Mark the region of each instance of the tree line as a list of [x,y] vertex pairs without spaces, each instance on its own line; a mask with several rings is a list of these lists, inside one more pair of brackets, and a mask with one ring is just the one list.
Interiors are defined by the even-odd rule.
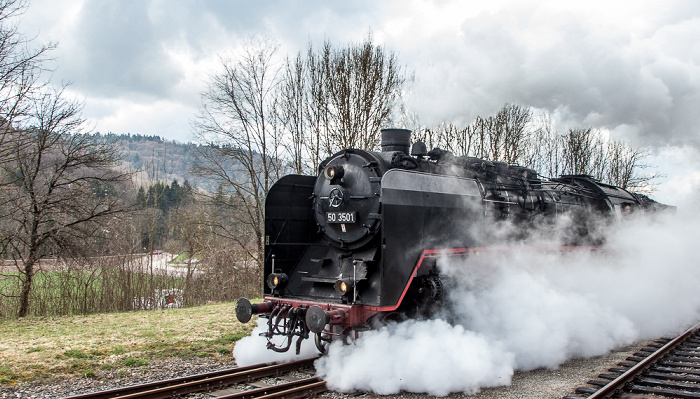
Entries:
[[430,148],[439,147],[458,155],[467,155],[529,167],[546,177],[557,177],[561,175],[589,175],[603,182],[635,191],[648,192],[653,189],[653,179],[657,176],[652,173],[645,173],[649,166],[644,162],[649,154],[647,150],[633,147],[620,140],[609,137],[602,131],[591,128],[570,128],[563,132],[558,132],[551,117],[545,114],[534,117],[534,111],[530,107],[513,104],[505,104],[494,116],[478,117],[470,124],[462,127],[449,123],[442,123],[432,128],[418,126],[414,132],[414,140],[423,140]]
[[[342,148],[378,149],[381,127],[403,126],[414,130],[414,139],[455,153],[526,165],[552,176],[562,173],[588,174],[623,187],[643,187],[651,178],[641,174],[645,154],[590,128],[557,132],[548,116],[534,121],[530,107],[506,104],[495,116],[479,117],[466,127],[443,123],[431,128],[408,122],[415,120],[405,108],[402,95],[412,78],[395,53],[375,43],[370,33],[362,42],[339,46],[326,41],[319,47],[309,43],[305,51],[284,58],[276,42],[258,37],[251,38],[238,53],[224,55],[201,95],[202,105],[192,124],[197,141],[192,174],[215,182],[215,190],[198,190],[187,181],[165,183],[153,172],[147,182],[136,183],[135,172],[121,166],[122,155],[114,141],[91,133],[81,115],[82,103],[66,98],[63,88],[41,79],[53,44],[31,49],[30,43],[11,22],[27,5],[21,0],[0,0],[0,260],[0,317],[94,312],[132,309],[134,298],[147,297],[158,289],[183,288],[187,305],[260,294],[264,245],[264,202],[272,183],[287,173],[315,174],[320,161]],[[179,273],[169,274],[162,271],[156,249],[180,255],[176,261]],[[153,142],[150,136],[136,136]]]

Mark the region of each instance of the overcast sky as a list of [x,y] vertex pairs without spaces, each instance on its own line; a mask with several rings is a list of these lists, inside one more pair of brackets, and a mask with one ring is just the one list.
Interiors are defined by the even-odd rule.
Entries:
[[661,151],[681,151],[700,170],[697,158],[700,140],[700,2],[690,1],[462,1],[458,0],[318,1],[52,0],[33,0],[19,27],[39,42],[57,41],[55,81],[72,82],[71,91],[85,100],[85,115],[99,132],[152,134],[184,142],[192,138],[190,123],[197,111],[199,99],[208,75],[217,71],[218,55],[233,52],[249,35],[258,34],[280,41],[282,54],[294,55],[310,42],[320,44],[326,39],[339,46],[362,40],[371,29],[376,42],[397,53],[400,62],[417,77],[407,101],[409,106],[427,126],[443,121],[467,124],[477,116],[493,115],[506,103],[525,104],[554,115],[559,129],[586,127],[609,129],[614,136]]

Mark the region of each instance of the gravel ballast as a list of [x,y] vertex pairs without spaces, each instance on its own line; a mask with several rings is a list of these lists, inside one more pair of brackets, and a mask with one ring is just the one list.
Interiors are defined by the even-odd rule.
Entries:
[[[135,368],[119,373],[115,371],[101,371],[91,378],[78,378],[74,377],[53,381],[21,383],[15,386],[0,385],[0,398],[57,398],[119,387],[201,373],[235,367],[235,363],[229,355],[215,358],[174,359],[154,360],[147,366]],[[572,394],[577,387],[585,385],[587,381],[606,371],[650,342],[641,341],[595,358],[571,360],[554,370],[540,369],[527,372],[517,372],[513,377],[511,385],[485,389],[476,394],[452,393],[447,398],[493,399],[500,398],[517,398],[526,399],[559,398]],[[413,393],[404,393],[388,396],[382,396],[370,393],[360,393],[359,396],[365,398],[380,398],[389,397],[417,399],[431,397],[425,394]],[[358,392],[351,395],[331,392],[321,395],[327,398],[336,398],[357,397]]]

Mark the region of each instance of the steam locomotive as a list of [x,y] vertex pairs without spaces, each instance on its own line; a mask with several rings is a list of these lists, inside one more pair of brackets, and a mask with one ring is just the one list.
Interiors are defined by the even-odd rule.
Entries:
[[[435,262],[441,256],[466,256],[479,249],[508,244],[526,235],[531,226],[556,223],[562,216],[570,219],[568,234],[557,238],[561,247],[599,245],[598,224],[624,218],[627,213],[650,211],[665,207],[643,195],[631,193],[621,188],[601,183],[587,175],[567,175],[552,179],[541,178],[533,169],[465,156],[456,156],[439,148],[428,152],[423,142],[410,143],[410,130],[383,129],[380,153],[346,148],[320,163],[318,176],[288,175],[279,180],[270,190],[266,200],[265,223],[264,302],[253,304],[246,298],[239,299],[236,308],[237,319],[245,324],[255,314],[267,318],[268,348],[280,352],[289,350],[295,338],[298,353],[302,341],[314,334],[317,347],[321,352],[334,339],[351,339],[359,333],[387,320],[432,313],[441,307],[446,286]],[[500,225],[501,235],[490,234],[494,225]]]

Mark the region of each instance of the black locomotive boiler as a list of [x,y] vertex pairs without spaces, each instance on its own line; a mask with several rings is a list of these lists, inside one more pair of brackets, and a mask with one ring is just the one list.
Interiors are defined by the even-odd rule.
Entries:
[[[568,175],[553,179],[542,178],[532,169],[469,157],[457,157],[438,148],[428,152],[424,143],[417,142],[410,146],[410,130],[386,129],[382,133],[381,153],[347,148],[321,162],[318,176],[288,175],[279,180],[270,190],[266,199],[265,222],[264,302],[253,304],[244,297],[237,302],[236,313],[239,321],[248,322],[254,313],[268,319],[268,348],[280,352],[289,350],[295,337],[297,353],[302,341],[314,334],[319,350],[334,339],[355,335],[388,318],[403,317],[432,311],[440,306],[445,286],[435,262],[439,256],[464,256],[477,249],[505,243],[527,233],[529,226],[541,223],[553,223],[564,214],[572,220],[572,232],[560,245],[595,246],[597,239],[592,221],[622,219],[625,213],[653,210],[663,206],[648,198],[614,186],[603,184],[586,175]],[[487,234],[493,224],[508,226],[506,237]]]

